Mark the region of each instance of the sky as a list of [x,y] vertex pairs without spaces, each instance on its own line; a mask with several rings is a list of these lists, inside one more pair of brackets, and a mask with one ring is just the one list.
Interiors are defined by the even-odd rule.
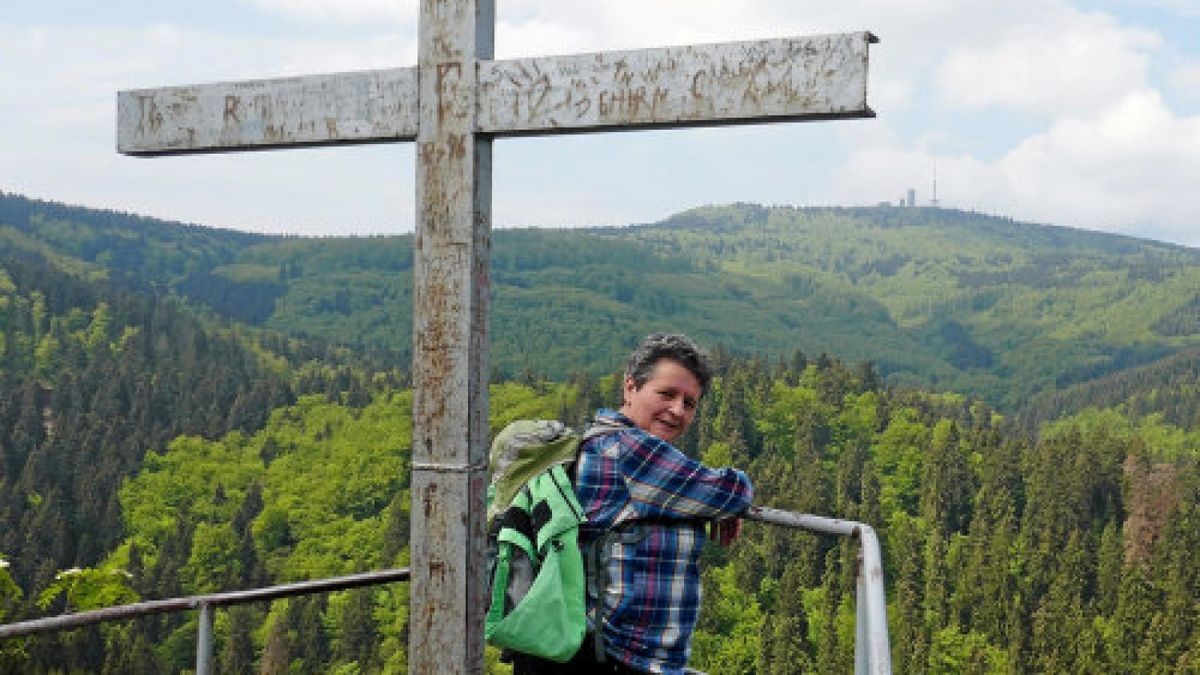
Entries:
[[[655,222],[692,207],[735,202],[801,206],[894,204],[913,188],[919,206],[936,196],[943,206],[1200,247],[1200,0],[820,0],[497,0],[495,57],[499,59],[871,30],[882,42],[871,47],[868,102],[878,115],[872,119],[499,139],[493,149],[493,224],[496,228],[614,226]],[[413,232],[415,216],[414,152],[411,143],[143,159],[115,152],[117,90],[416,65],[417,0],[11,0],[0,15],[0,191],[222,228],[303,235],[369,235]]]

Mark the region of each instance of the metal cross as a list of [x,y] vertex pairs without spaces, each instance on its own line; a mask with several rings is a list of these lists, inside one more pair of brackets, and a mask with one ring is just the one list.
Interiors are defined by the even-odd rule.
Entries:
[[412,673],[483,672],[482,618],[485,608],[483,503],[487,478],[488,301],[491,216],[491,147],[495,137],[744,123],[874,117],[866,102],[868,45],[876,41],[869,32],[497,61],[493,59],[495,0],[421,0],[417,67],[124,91],[118,93],[118,151],[141,156],[416,140],[417,146],[413,345],[414,404],[409,668]]

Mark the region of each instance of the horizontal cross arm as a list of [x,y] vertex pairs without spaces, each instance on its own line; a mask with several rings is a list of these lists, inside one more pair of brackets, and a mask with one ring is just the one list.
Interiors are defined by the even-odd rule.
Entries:
[[874,117],[867,103],[868,46],[878,40],[866,32],[803,37],[486,62],[479,65],[479,131],[499,135],[516,135],[803,120]]
[[[821,119],[874,117],[867,103],[868,46],[877,40],[868,32],[483,62],[477,63],[478,109],[476,132],[502,136]],[[418,126],[417,67],[123,91],[118,93],[118,151],[141,156],[415,140]]]
[[316,145],[415,140],[417,128],[417,68],[404,68],[123,91],[118,93],[118,152],[131,155],[153,155],[263,149]]

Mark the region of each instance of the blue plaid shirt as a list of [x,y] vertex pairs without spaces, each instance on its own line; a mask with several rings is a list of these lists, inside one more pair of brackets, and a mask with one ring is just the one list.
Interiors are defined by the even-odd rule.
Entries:
[[581,451],[575,489],[589,521],[581,527],[580,542],[585,545],[613,528],[617,529],[610,551],[602,616],[607,655],[644,672],[682,674],[689,658],[692,633],[697,620],[701,596],[698,560],[705,538],[704,520],[739,514],[751,505],[753,489],[747,474],[732,468],[712,469],[692,459],[667,442],[636,427],[633,422],[619,412],[605,409],[596,414],[595,425],[618,429],[586,440]]

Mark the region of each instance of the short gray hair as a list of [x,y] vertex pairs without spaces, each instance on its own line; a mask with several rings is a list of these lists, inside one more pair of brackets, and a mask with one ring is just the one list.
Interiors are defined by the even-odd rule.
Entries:
[[701,385],[701,397],[706,393],[712,378],[712,369],[707,355],[686,335],[674,333],[654,333],[644,338],[628,359],[625,370],[625,376],[633,380],[636,387],[640,389],[652,376],[654,368],[660,360],[667,359],[677,362],[694,375]]

